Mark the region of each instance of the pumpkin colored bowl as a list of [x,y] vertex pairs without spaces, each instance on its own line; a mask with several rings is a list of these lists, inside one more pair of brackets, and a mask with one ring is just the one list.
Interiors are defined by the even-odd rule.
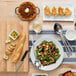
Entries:
[[15,8],[15,13],[23,20],[28,20],[28,21],[33,19],[40,13],[40,9],[37,7],[31,2],[23,2],[20,6]]

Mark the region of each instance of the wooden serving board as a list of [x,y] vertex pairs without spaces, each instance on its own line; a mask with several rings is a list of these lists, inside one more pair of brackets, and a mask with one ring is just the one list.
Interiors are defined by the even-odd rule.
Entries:
[[[0,11],[1,9],[0,14],[0,72],[15,72],[17,67],[18,63],[19,65],[19,61],[18,60],[17,64],[15,64],[11,63],[8,59],[7,61],[3,59],[3,55],[5,54],[5,50],[7,49],[7,44],[6,46],[5,41],[9,39],[8,35],[9,35],[10,32],[14,29],[18,31],[19,33],[24,32],[25,32],[26,36],[26,38],[23,50],[21,55],[20,58],[20,60],[26,50],[28,50],[28,33],[29,35],[28,28],[28,22],[24,21],[21,21],[15,13],[15,7],[19,6],[17,5],[18,3],[11,2],[13,3],[7,2],[9,3],[5,2],[0,2]],[[28,72],[28,54],[25,59],[18,72]],[[16,42],[18,42],[17,40]]]

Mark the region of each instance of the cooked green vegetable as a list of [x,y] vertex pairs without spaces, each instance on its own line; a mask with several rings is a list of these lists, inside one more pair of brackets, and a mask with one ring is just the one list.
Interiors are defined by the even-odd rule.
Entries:
[[45,40],[43,41],[41,41],[43,42],[36,47],[36,53],[37,57],[41,62],[41,63],[43,66],[48,65],[54,63],[58,60],[60,56],[58,47],[51,41],[49,42]]

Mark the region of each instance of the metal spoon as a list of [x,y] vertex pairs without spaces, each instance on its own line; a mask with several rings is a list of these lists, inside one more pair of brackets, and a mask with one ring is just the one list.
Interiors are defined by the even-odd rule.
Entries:
[[62,32],[62,26],[60,24],[56,23],[55,23],[54,27],[54,31],[58,34],[61,34]]
[[73,50],[71,46],[63,34],[63,29],[61,25],[57,23],[55,23],[54,27],[54,31],[58,34],[59,34],[65,47],[66,47],[66,53],[68,57],[73,54],[72,53]]

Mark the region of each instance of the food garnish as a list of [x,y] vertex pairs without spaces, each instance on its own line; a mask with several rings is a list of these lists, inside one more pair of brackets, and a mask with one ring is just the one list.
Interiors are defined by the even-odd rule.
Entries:
[[44,66],[54,63],[56,63],[56,62],[59,58],[61,55],[60,55],[58,47],[51,41],[47,41],[45,40],[41,42],[36,48],[36,52],[37,58],[42,62],[40,63]]
[[27,14],[29,12],[29,8],[26,8],[25,11]]

